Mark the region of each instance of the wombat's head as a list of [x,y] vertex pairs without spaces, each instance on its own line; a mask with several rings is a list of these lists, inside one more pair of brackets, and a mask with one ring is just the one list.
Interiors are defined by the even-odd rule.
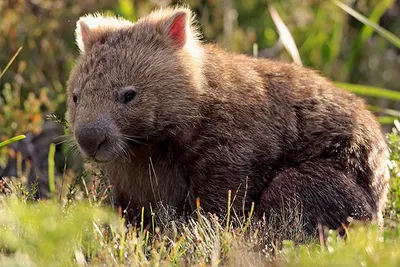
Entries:
[[77,23],[76,36],[81,54],[76,66],[71,73],[68,84],[68,119],[71,133],[75,139],[83,155],[100,162],[106,162],[122,157],[139,142],[167,136],[190,124],[190,119],[195,117],[198,112],[197,100],[202,91],[201,51],[195,30],[191,26],[192,13],[185,8],[168,9],[156,11],[134,23],[121,19],[98,15],[82,17]]

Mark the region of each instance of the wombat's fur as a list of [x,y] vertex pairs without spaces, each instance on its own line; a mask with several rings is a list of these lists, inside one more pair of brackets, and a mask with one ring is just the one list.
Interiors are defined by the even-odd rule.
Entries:
[[229,53],[213,45],[200,43],[192,23],[192,13],[186,8],[167,8],[154,12],[135,23],[115,18],[105,18],[99,15],[82,17],[78,22],[76,33],[81,55],[69,79],[68,98],[70,129],[84,155],[103,164],[113,185],[118,204],[130,211],[131,218],[142,208],[161,201],[183,211],[185,204],[193,208],[193,199],[199,197],[204,211],[225,215],[227,207],[227,192],[232,189],[232,197],[236,195],[233,207],[238,213],[250,211],[251,203],[255,202],[256,214],[269,216],[300,206],[307,233],[314,233],[318,223],[336,229],[350,217],[366,220],[381,219],[388,188],[387,147],[379,125],[360,99],[335,87],[331,82],[311,70],[292,64],[260,59]]

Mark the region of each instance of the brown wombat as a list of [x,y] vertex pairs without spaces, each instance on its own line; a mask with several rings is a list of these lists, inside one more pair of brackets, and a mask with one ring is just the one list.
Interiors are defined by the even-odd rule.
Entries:
[[77,24],[76,36],[81,53],[76,66],[71,73],[68,85],[68,114],[71,132],[84,156],[100,163],[105,169],[114,187],[117,203],[128,210],[128,217],[133,218],[144,207],[161,202],[182,212],[193,206],[193,199],[200,198],[202,208],[207,212],[223,215],[227,209],[227,191],[232,189],[233,207],[238,213],[248,212],[254,201],[257,216],[278,214],[300,206],[307,233],[314,233],[318,223],[335,229],[350,218],[366,220],[381,220],[388,189],[387,147],[379,125],[360,98],[339,89],[314,71],[292,64],[248,57],[227,52],[213,45],[201,43],[193,26],[191,10],[184,8],[166,8],[154,12],[134,23],[121,19],[103,17],[99,15],[82,17]]

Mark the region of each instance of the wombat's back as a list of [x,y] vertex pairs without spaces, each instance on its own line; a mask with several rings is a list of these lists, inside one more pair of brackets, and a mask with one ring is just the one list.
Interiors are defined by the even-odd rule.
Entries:
[[[229,189],[236,192],[236,208],[240,210],[243,202],[249,207],[252,200],[259,203],[258,212],[269,214],[272,209],[279,214],[283,200],[300,203],[304,208],[305,218],[310,224],[310,229],[315,229],[317,221],[335,228],[346,222],[349,216],[360,219],[381,219],[381,213],[385,204],[389,178],[387,169],[388,149],[379,125],[373,115],[369,112],[361,99],[334,86],[331,82],[314,71],[291,64],[251,58],[241,55],[230,54],[215,47],[206,45],[204,69],[208,87],[203,100],[206,118],[198,129],[199,132],[189,145],[189,167],[196,192],[203,199],[202,204],[205,208],[215,212],[225,211],[226,193]],[[336,210],[330,216],[328,210]]]

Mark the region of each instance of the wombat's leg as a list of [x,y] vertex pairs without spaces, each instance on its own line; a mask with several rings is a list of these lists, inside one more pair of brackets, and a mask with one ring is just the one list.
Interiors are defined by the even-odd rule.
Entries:
[[276,175],[264,190],[261,196],[257,211],[259,216],[265,215],[267,219],[274,222],[277,227],[286,225],[286,227],[293,227],[301,223],[305,232],[312,235],[316,233],[318,225],[326,226],[332,229],[336,229],[340,227],[342,223],[346,224],[348,221],[348,217],[359,220],[368,220],[375,219],[377,215],[377,208],[370,193],[356,184],[356,178],[339,170],[334,168],[332,163],[327,161],[317,161],[315,162],[305,162],[297,166],[284,169]]

